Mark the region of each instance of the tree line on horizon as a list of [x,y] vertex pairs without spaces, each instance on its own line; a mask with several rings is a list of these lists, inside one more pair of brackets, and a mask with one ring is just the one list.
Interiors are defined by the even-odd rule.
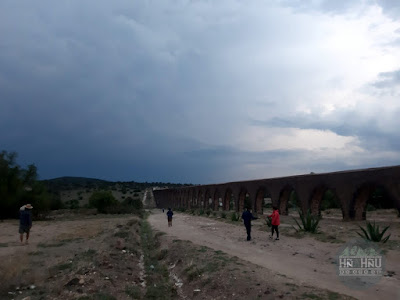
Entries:
[[[99,212],[105,212],[104,207],[108,207],[109,212],[111,206],[116,206],[116,200],[110,197],[112,187],[116,185],[120,185],[125,188],[129,187],[142,190],[143,189],[156,186],[177,187],[191,184],[184,184],[164,183],[160,182],[150,183],[146,182],[142,183],[134,182],[116,182],[80,177],[63,177],[47,180],[39,180],[36,164],[30,164],[24,168],[17,163],[17,152],[0,151],[0,220],[18,217],[19,209],[22,205],[29,203],[34,207],[33,214],[35,218],[43,218],[51,210],[57,210],[65,207],[61,200],[60,193],[64,190],[77,189],[85,187],[94,190],[91,201],[90,206],[98,208]],[[128,197],[122,204],[138,210],[140,205]]]

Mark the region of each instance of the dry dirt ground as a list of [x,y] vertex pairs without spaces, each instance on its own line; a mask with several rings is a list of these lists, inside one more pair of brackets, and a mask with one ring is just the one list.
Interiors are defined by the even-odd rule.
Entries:
[[292,216],[281,216],[281,239],[277,241],[268,239],[267,226],[262,222],[263,218],[253,222],[252,239],[251,243],[246,241],[245,229],[241,222],[232,222],[221,218],[197,216],[184,213],[174,213],[173,227],[167,229],[165,216],[158,210],[148,218],[154,228],[166,231],[168,236],[190,241],[196,244],[206,246],[218,251],[222,251],[261,268],[262,277],[267,284],[274,282],[273,286],[278,286],[285,296],[287,289],[282,289],[285,285],[306,286],[324,289],[362,299],[400,299],[400,221],[394,210],[371,212],[368,217],[383,225],[390,225],[391,240],[382,247],[385,253],[386,263],[386,272],[378,284],[364,291],[351,289],[342,284],[336,274],[336,255],[345,242],[357,237],[356,231],[360,231],[358,225],[364,226],[365,222],[342,222],[339,211],[332,210],[323,216],[321,223],[321,233],[316,235],[298,235],[292,227],[294,223]]
[[[214,217],[203,217],[175,212],[173,226],[168,228],[165,214],[158,210],[153,210],[146,222],[133,215],[98,215],[70,213],[54,216],[54,220],[34,222],[29,245],[20,245],[18,238],[18,220],[10,220],[0,223],[0,299],[82,299],[263,299],[351,299],[351,296],[360,299],[379,298],[400,299],[399,289],[400,225],[395,216],[390,221],[386,215],[376,214],[384,222],[391,222],[392,242],[385,247],[386,269],[392,276],[382,277],[380,283],[367,291],[349,290],[338,281],[333,261],[337,251],[344,241],[353,237],[356,223],[342,223],[334,211],[321,222],[322,232],[329,232],[315,237],[298,237],[291,228],[292,218],[282,216],[281,241],[271,241],[267,239],[266,226],[259,220],[254,222],[252,242],[246,242],[244,229],[240,222],[232,222]],[[153,231],[147,227],[148,222],[152,225]]]
[[72,214],[57,217],[51,221],[34,222],[31,231],[30,241],[28,245],[20,244],[17,233],[18,227],[18,220],[6,221],[0,224],[0,299],[23,299],[28,296],[32,299],[89,299],[86,295],[94,296],[98,299],[105,295],[114,295],[116,299],[129,299],[125,290],[137,286],[141,286],[142,281],[140,277],[140,259],[141,255],[139,229],[139,218],[134,216],[89,216]]

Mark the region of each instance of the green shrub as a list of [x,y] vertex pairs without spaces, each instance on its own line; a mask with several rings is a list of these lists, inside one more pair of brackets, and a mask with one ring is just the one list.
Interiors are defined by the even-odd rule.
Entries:
[[210,215],[212,211],[209,209],[206,211],[206,215],[209,216],[210,216]]
[[131,197],[126,197],[128,198],[124,199],[123,204],[125,205],[132,206],[136,209],[141,209],[143,208],[143,204],[141,200],[139,199],[134,199]]
[[109,214],[133,214],[137,215],[142,218],[144,215],[144,210],[140,209],[140,210],[133,207],[133,206],[117,203],[116,205],[109,206],[105,208],[104,213]]
[[205,212],[204,209],[200,209],[198,214],[199,216],[204,215]]
[[221,212],[221,218],[224,218],[225,219],[227,215],[226,212]]
[[360,226],[359,226],[363,233],[357,232],[358,236],[359,235],[363,238],[370,241],[386,243],[389,239],[391,235],[390,234],[384,238],[383,237],[388,228],[389,230],[390,226],[385,227],[380,233],[380,230],[379,225],[376,225],[374,220],[374,223],[367,222],[366,229],[365,229]]
[[79,201],[75,199],[67,201],[65,203],[66,208],[71,209],[78,209],[79,207]]
[[110,207],[115,206],[119,204],[117,200],[115,198],[110,191],[96,191],[90,196],[89,201],[89,205],[92,207],[97,208],[98,212],[103,213],[107,213],[106,209]]
[[231,215],[231,221],[232,221],[236,222],[240,220],[240,216],[235,212],[234,211]]
[[297,220],[293,218],[298,226],[299,230],[294,227],[297,231],[303,231],[313,233],[317,233],[318,226],[320,219],[321,218],[317,216],[313,216],[310,211],[309,209],[306,214],[305,216],[299,209],[298,213],[302,223],[302,225],[301,226]]
[[52,210],[56,210],[64,208],[64,205],[62,201],[61,202],[61,197],[57,194],[51,194],[50,196],[51,200],[50,209]]

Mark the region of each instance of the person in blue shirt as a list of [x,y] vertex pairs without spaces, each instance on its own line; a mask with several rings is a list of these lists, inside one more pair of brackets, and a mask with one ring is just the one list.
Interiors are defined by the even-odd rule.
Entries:
[[167,215],[168,223],[168,227],[172,227],[172,219],[173,213],[171,209],[172,208],[168,208],[168,212],[166,213]]
[[250,211],[251,210],[247,207],[245,211],[243,212],[242,217],[244,224],[246,228],[247,236],[247,241],[250,241],[251,239],[251,221],[258,218],[254,217]]
[[26,233],[26,244],[28,244],[28,242],[31,226],[32,228],[32,212],[30,211],[34,208],[30,204],[26,204],[20,208],[20,219],[19,228],[20,240],[22,244],[23,240],[24,233]]

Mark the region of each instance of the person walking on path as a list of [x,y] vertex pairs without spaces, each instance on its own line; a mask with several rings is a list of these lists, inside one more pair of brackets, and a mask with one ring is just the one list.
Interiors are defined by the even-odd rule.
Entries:
[[258,218],[253,216],[248,207],[247,207],[245,211],[243,213],[241,218],[242,218],[246,229],[247,235],[247,241],[250,241],[251,239],[251,221]]
[[268,217],[272,218],[271,223],[272,227],[271,231],[272,230],[270,237],[270,239],[273,239],[274,232],[275,230],[277,235],[276,240],[279,240],[279,232],[278,227],[280,224],[280,218],[278,208],[275,206],[273,206],[273,213],[269,216]]
[[24,233],[26,233],[26,244],[28,244],[29,237],[31,226],[32,228],[32,211],[30,211],[34,208],[30,204],[26,204],[20,208],[20,219],[19,228],[20,240],[22,244],[23,240]]
[[168,227],[172,227],[172,219],[173,213],[171,209],[172,208],[168,208],[168,212],[166,213],[167,215],[168,223]]

